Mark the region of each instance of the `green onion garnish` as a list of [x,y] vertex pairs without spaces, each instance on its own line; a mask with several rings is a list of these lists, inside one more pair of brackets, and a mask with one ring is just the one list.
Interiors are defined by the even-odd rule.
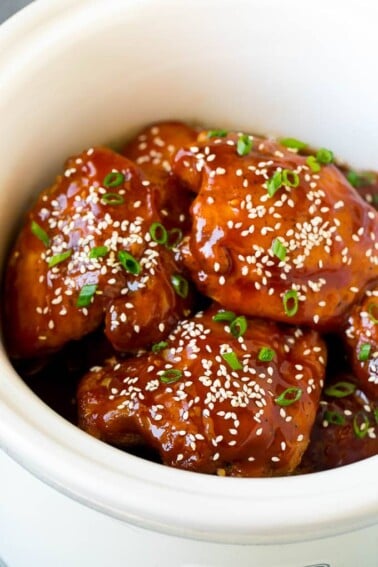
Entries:
[[321,148],[317,151],[316,155],[316,159],[318,163],[325,165],[332,163],[334,158],[333,153],[333,152],[325,148]]
[[124,203],[124,197],[121,195],[117,193],[105,193],[101,198],[101,200],[102,204],[109,205],[120,205]]
[[141,269],[140,263],[129,253],[126,251],[122,250],[118,252],[118,258],[120,263],[125,270],[126,271],[134,275],[138,275],[140,273]]
[[367,435],[369,427],[370,424],[369,419],[365,412],[361,411],[360,411],[354,416],[353,423],[353,429],[356,436],[361,439],[365,437]]
[[50,239],[48,235],[45,231],[37,222],[33,221],[31,223],[31,232],[41,241],[42,241],[45,246],[48,247],[50,243]]
[[231,334],[236,338],[238,338],[244,335],[247,329],[248,325],[247,320],[245,316],[238,316],[231,322],[230,327]]
[[283,297],[283,304],[285,313],[288,317],[292,317],[297,313],[298,309],[299,300],[298,297],[298,292],[295,290],[290,290],[286,292],[285,293]]
[[106,256],[109,250],[110,249],[106,246],[97,246],[99,247],[94,247],[90,250],[89,254],[89,258],[92,259],[93,259]]
[[360,187],[361,185],[361,176],[355,171],[352,170],[348,171],[346,175],[347,179],[352,186],[356,188]]
[[73,250],[69,250],[63,253],[57,254],[51,257],[48,263],[48,267],[50,268],[55,266],[60,263],[63,262],[71,256]]
[[324,419],[329,423],[335,425],[344,425],[346,420],[344,416],[340,413],[335,411],[331,411],[327,410],[324,414]]
[[95,293],[97,288],[97,284],[86,284],[81,288],[77,301],[76,306],[80,308],[88,306],[90,304]]
[[149,232],[151,236],[152,239],[156,242],[160,244],[164,244],[167,242],[168,236],[167,230],[165,228],[160,222],[154,222],[150,227]]
[[277,237],[272,243],[272,248],[271,248],[273,253],[280,261],[284,261],[286,257],[287,253],[287,249],[286,248]]
[[120,172],[115,171],[108,174],[107,174],[103,181],[103,185],[107,188],[112,188],[117,187],[123,183],[125,179],[125,176]]
[[168,343],[164,341],[161,341],[152,345],[152,351],[153,353],[157,353],[165,349],[168,345]]
[[188,294],[189,290],[189,284],[187,280],[182,276],[178,274],[173,274],[171,277],[171,282],[174,289],[177,294],[178,295],[183,298],[186,298]]
[[306,160],[306,164],[309,166],[313,173],[317,173],[320,172],[321,168],[320,164],[317,162],[316,157],[311,155],[312,156],[308,156]]
[[275,400],[276,403],[281,406],[288,406],[294,403],[300,399],[302,395],[302,391],[300,388],[296,387],[289,387],[280,394]]
[[275,355],[276,354],[274,350],[268,347],[262,347],[259,352],[258,355],[258,360],[262,361],[263,362],[268,362],[272,361]]
[[232,322],[236,317],[235,313],[230,311],[222,310],[221,310],[212,317],[213,321],[220,322]]
[[300,151],[306,148],[307,148],[308,144],[298,140],[294,138],[282,138],[279,140],[280,144],[288,148],[296,149]]
[[160,381],[163,383],[167,384],[171,384],[177,382],[182,376],[182,371],[177,369],[166,369],[160,376]]
[[278,171],[276,171],[272,177],[267,181],[267,191],[270,197],[274,196],[274,195],[279,189],[282,185],[282,172]]
[[234,353],[233,351],[222,354],[222,358],[225,360],[232,370],[239,370],[243,368],[243,367],[238,358],[235,352]]
[[369,303],[368,308],[368,312],[370,320],[375,324],[378,324],[378,319],[374,314],[374,312],[376,312],[378,316],[378,303],[374,302],[371,303]]
[[374,409],[374,416],[376,424],[378,424],[378,408]]
[[360,347],[358,355],[358,360],[361,361],[367,361],[369,358],[371,351],[371,344],[367,343],[363,343]]
[[173,228],[168,232],[168,236],[167,240],[166,245],[168,249],[172,249],[178,246],[178,244],[182,241],[183,235],[183,233],[181,229],[177,228]]
[[349,382],[344,381],[340,381],[333,385],[326,388],[325,390],[325,394],[333,397],[342,398],[347,396],[355,392],[356,386]]
[[370,185],[374,184],[375,180],[375,178],[374,174],[368,172],[360,173],[355,172],[357,171],[349,170],[346,176],[349,182],[353,187],[358,188],[365,185]]
[[223,137],[227,136],[227,130],[223,129],[220,129],[216,130],[211,130],[207,132],[207,137],[210,138],[219,137]]
[[286,186],[293,187],[297,187],[299,184],[299,176],[295,171],[287,169],[282,170],[282,184]]
[[253,141],[249,135],[244,134],[239,136],[237,143],[237,154],[240,156],[246,156],[251,150],[253,145]]

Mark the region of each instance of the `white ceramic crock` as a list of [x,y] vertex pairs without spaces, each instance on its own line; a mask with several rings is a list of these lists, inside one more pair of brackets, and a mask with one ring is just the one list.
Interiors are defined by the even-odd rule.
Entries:
[[[234,127],[261,132],[292,135],[331,148],[357,166],[378,168],[378,123],[376,55],[378,51],[378,8],[375,1],[307,2],[300,0],[203,0],[199,1],[137,0],[39,0],[0,28],[0,205],[1,257],[3,261],[16,221],[34,193],[52,179],[67,156],[90,145],[122,139],[153,120],[172,118],[196,121],[219,127]],[[270,479],[233,479],[212,477],[173,470],[134,457],[96,441],[62,419],[35,397],[15,374],[3,350],[0,354],[0,441],[4,450],[0,455],[0,555],[9,567],[37,566],[224,567],[304,567],[323,564],[335,567],[376,566],[378,531],[377,457],[327,472],[298,477]]]

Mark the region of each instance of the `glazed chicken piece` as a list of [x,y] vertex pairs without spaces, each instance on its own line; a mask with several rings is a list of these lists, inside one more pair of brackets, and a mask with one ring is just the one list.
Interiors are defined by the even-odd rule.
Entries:
[[312,431],[310,443],[297,472],[302,473],[321,471],[353,463],[372,456],[378,454],[377,425],[378,409],[376,404],[359,387],[358,382],[354,376],[347,373],[337,375],[325,388],[320,404],[315,424]]
[[184,234],[188,232],[191,224],[189,212],[190,205],[193,200],[194,195],[184,187],[172,172],[172,160],[178,149],[185,146],[190,146],[197,141],[198,131],[181,122],[170,121],[153,124],[141,131],[134,140],[128,143],[123,152],[125,156],[134,161],[159,188],[161,199],[161,214],[165,221],[167,228],[179,228]]
[[361,304],[354,306],[351,311],[345,331],[344,337],[350,356],[350,362],[354,373],[359,382],[359,387],[363,389],[370,398],[378,403],[378,287],[367,291]]
[[41,193],[35,205],[29,213],[11,255],[6,276],[5,332],[10,354],[15,358],[40,356],[59,349],[68,341],[78,339],[96,329],[105,319],[105,332],[112,345],[118,350],[133,351],[159,340],[174,326],[181,317],[189,315],[190,297],[187,281],[182,276],[167,245],[169,233],[163,225],[159,214],[160,202],[159,191],[131,161],[105,148],[89,150],[69,160],[64,173],[51,188]]
[[182,321],[165,341],[153,347],[152,352],[123,361],[112,360],[103,367],[94,367],[81,381],[78,390],[79,426],[92,435],[119,447],[128,448],[136,444],[144,444],[158,451],[164,464],[188,470],[234,476],[270,476],[290,473],[296,468],[307,446],[319,402],[326,362],[326,348],[318,333],[259,319],[249,319],[213,306],[190,319]]
[[322,164],[312,156],[303,156],[273,141],[245,135],[211,132],[200,134],[197,146],[178,150],[172,169],[185,184],[198,194],[191,207],[193,222],[191,233],[180,245],[183,261],[200,291],[231,310],[241,310],[246,314],[294,324],[305,325],[325,331],[337,329],[350,306],[361,298],[367,285],[378,280],[378,213],[364,202],[334,165],[322,163],[332,159],[326,149],[320,156]]

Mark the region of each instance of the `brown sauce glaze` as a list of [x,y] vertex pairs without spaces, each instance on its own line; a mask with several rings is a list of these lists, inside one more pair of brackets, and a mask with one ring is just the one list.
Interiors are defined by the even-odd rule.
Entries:
[[[107,443],[141,457],[178,468],[223,476],[274,476],[315,472],[344,465],[378,454],[377,421],[378,307],[374,306],[378,282],[378,173],[356,172],[334,162],[332,151],[293,147],[271,139],[222,131],[201,131],[180,122],[162,122],[146,127],[118,153],[105,148],[92,148],[70,159],[52,187],[41,193],[26,219],[11,253],[6,276],[4,311],[4,334],[15,368],[35,394],[64,418]],[[216,315],[227,311],[228,320],[213,320]],[[91,287],[81,306],[82,290]]]
[[160,212],[160,191],[133,162],[106,148],[93,148],[67,161],[65,170],[52,187],[42,193],[28,215],[10,257],[5,285],[5,317],[7,321],[6,338],[10,354],[16,358],[39,356],[58,350],[71,340],[77,340],[96,329],[105,321],[105,334],[118,351],[133,351],[160,340],[180,318],[190,313],[192,294],[189,289],[183,294],[177,293],[172,281],[183,278],[182,270],[175,261],[173,248],[167,245],[169,232],[165,229]]
[[212,306],[205,313],[201,312],[191,319],[182,321],[168,337],[162,350],[121,361],[117,359],[102,367],[94,367],[81,381],[78,391],[80,426],[96,437],[122,447],[144,444],[156,448],[165,464],[194,471],[212,473],[224,468],[230,476],[267,476],[287,474],[296,468],[307,445],[318,405],[325,372],[326,358],[325,345],[316,331],[280,326],[273,322],[256,319],[239,318],[242,328],[241,336],[235,337],[233,333],[234,326],[213,319],[225,313],[219,306]]
[[[226,136],[206,138],[203,134],[195,147],[183,148],[176,154],[173,170],[184,183],[197,194],[192,206],[193,225],[190,234],[180,246],[183,260],[199,290],[228,309],[237,310],[243,305],[243,313],[293,324],[305,325],[328,332],[339,327],[351,305],[361,297],[366,286],[378,279],[378,216],[374,209],[362,200],[333,164],[310,166],[306,157],[289,150],[275,141],[248,137],[251,148],[247,153],[240,150],[240,135],[230,133]],[[294,302],[295,310],[289,309]]]

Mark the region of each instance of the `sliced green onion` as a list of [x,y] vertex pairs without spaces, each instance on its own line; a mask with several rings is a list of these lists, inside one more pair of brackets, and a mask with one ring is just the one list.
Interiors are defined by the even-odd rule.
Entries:
[[340,398],[345,397],[354,393],[356,389],[355,385],[349,382],[344,381],[340,381],[333,385],[326,388],[324,393],[329,396]]
[[300,388],[296,387],[290,387],[285,390],[276,398],[275,399],[276,404],[282,406],[288,406],[294,403],[300,399],[302,395],[302,391]]
[[285,313],[288,317],[292,317],[297,313],[299,304],[298,293],[296,290],[290,290],[286,292],[285,293],[283,297],[283,304]]
[[232,370],[239,370],[243,368],[243,367],[238,358],[235,352],[231,351],[233,352],[229,352],[222,354],[222,357]]
[[360,173],[353,170],[347,172],[346,176],[349,182],[353,187],[358,188],[365,185],[371,185],[375,183],[375,178],[374,174],[368,172]]
[[358,360],[361,361],[366,361],[369,359],[371,351],[371,344],[367,343],[363,343],[360,347],[358,355]]
[[76,306],[80,308],[88,306],[91,302],[93,297],[95,294],[97,288],[97,284],[86,284],[81,288],[77,301]]
[[352,186],[356,188],[357,188],[361,186],[361,176],[355,171],[352,170],[348,171],[346,175],[347,179]]
[[237,154],[240,156],[246,156],[251,150],[253,145],[253,141],[249,135],[244,134],[239,136],[237,143]]
[[232,322],[236,317],[235,313],[230,311],[222,310],[221,310],[212,317],[213,321],[220,322]]
[[69,250],[63,253],[57,254],[51,257],[48,263],[48,267],[50,268],[55,266],[63,262],[71,256],[73,250]]
[[173,274],[171,277],[171,282],[173,287],[175,291],[180,297],[185,298],[188,296],[189,288],[189,284],[187,280],[182,276],[178,274]]
[[108,174],[107,174],[103,181],[103,185],[107,188],[112,188],[117,187],[123,183],[125,179],[125,175],[120,172],[115,171]]
[[275,355],[276,354],[274,350],[268,347],[262,347],[259,352],[258,355],[258,360],[262,361],[263,362],[268,362],[272,361]]
[[168,236],[167,230],[165,228],[160,222],[154,222],[150,227],[149,232],[151,236],[152,239],[156,242],[160,244],[164,244],[167,242]]
[[334,158],[333,152],[325,148],[321,148],[317,151],[316,155],[316,159],[318,163],[325,165],[329,164],[333,162]]
[[286,248],[277,237],[272,243],[272,247],[271,248],[273,253],[280,261],[284,261],[286,257],[287,253],[287,249]]
[[378,318],[374,315],[374,311],[378,314],[378,304],[377,302],[373,302],[368,304],[368,312],[370,320],[375,324],[378,324]]
[[247,329],[248,325],[247,320],[245,316],[238,316],[231,322],[230,327],[231,334],[236,338],[238,338],[244,335]]
[[361,411],[360,411],[354,416],[353,423],[353,429],[355,434],[358,438],[362,439],[367,435],[369,427],[370,424],[369,419],[365,412]]
[[296,149],[300,151],[306,148],[307,148],[308,144],[294,138],[282,138],[279,140],[280,144],[288,148]]
[[118,258],[120,263],[125,270],[126,271],[134,275],[138,275],[140,273],[141,269],[140,263],[129,253],[126,251],[122,250],[118,252]]
[[312,156],[308,156],[306,160],[306,164],[309,166],[313,173],[317,173],[320,172],[321,168],[320,164],[317,162],[316,157],[311,155]]
[[167,240],[166,245],[168,249],[172,249],[178,246],[178,244],[182,241],[183,235],[183,233],[181,229],[177,228],[173,228],[168,232],[168,236]]
[[93,259],[106,256],[109,250],[110,249],[106,246],[97,246],[99,247],[94,247],[90,250],[89,254],[89,258],[92,259]]
[[101,198],[101,200],[102,204],[109,205],[120,205],[124,203],[124,197],[121,195],[117,193],[105,193]]
[[161,341],[152,345],[152,351],[153,353],[157,353],[165,349],[168,345],[168,343],[164,341]]
[[374,409],[374,416],[376,424],[378,424],[378,408]]
[[223,137],[227,136],[227,130],[223,129],[220,129],[216,130],[211,130],[207,132],[207,137],[210,138],[219,137]]
[[278,171],[276,171],[272,177],[267,181],[267,191],[270,197],[274,196],[275,193],[279,190],[282,185],[282,172]]
[[344,415],[336,411],[331,411],[327,410],[324,414],[324,419],[329,423],[335,425],[344,425],[346,421]]
[[177,369],[166,369],[160,376],[160,381],[163,383],[167,384],[171,384],[177,382],[182,376],[182,371]]
[[295,171],[287,169],[282,170],[282,184],[286,186],[293,187],[297,187],[299,184],[299,176]]
[[50,239],[48,235],[45,231],[37,222],[33,221],[31,223],[31,232],[41,241],[42,241],[45,246],[48,247],[50,243]]

